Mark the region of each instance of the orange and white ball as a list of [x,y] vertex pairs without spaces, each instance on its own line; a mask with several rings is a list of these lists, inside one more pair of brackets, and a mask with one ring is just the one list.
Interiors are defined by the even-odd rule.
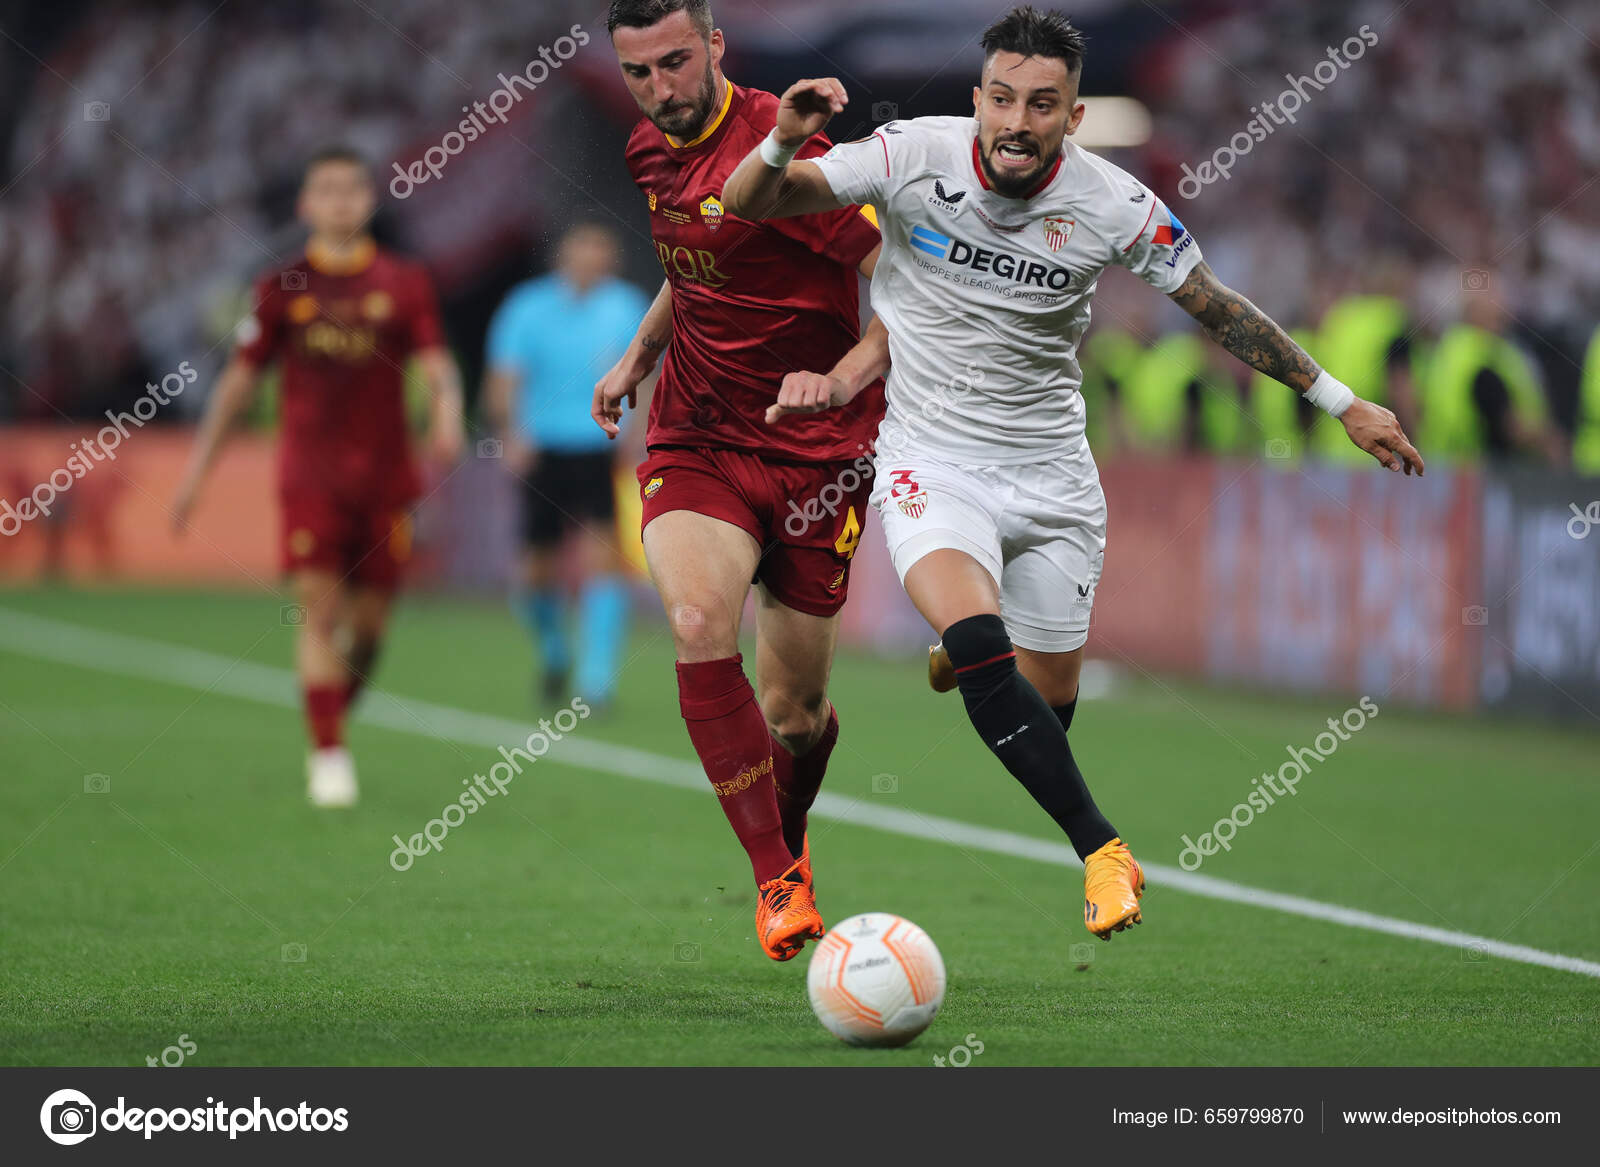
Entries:
[[808,988],[812,1009],[825,1027],[843,1041],[857,1046],[899,1046],[909,1043],[929,1026],[943,1001],[947,980],[941,955],[930,937],[912,922],[890,913],[873,912],[854,916],[834,926],[813,950],[808,971]]

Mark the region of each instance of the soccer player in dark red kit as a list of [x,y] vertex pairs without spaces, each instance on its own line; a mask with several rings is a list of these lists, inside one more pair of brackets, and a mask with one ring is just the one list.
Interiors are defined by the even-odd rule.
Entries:
[[[645,557],[670,619],[676,650],[680,707],[693,745],[752,866],[758,888],[757,939],[774,960],[788,960],[825,929],[815,904],[806,821],[839,730],[826,691],[841,610],[871,486],[868,451],[883,410],[881,382],[842,409],[804,418],[793,430],[762,424],[787,373],[832,352],[842,358],[859,340],[858,270],[870,277],[880,241],[873,220],[856,208],[756,225],[725,214],[718,197],[730,172],[776,125],[777,97],[731,84],[719,70],[725,44],[705,0],[613,0],[607,23],[624,77],[643,115],[630,137],[626,157],[649,215],[653,240],[667,278],[627,353],[595,388],[594,417],[614,437],[623,407],[666,352],[649,415],[646,461],[639,468]],[[760,702],[745,673],[736,638],[751,581],[758,585],[756,670]],[[799,155],[818,156],[832,147],[820,134]]]
[[308,762],[308,798],[319,807],[354,805],[358,787],[353,762],[343,743],[344,717],[372,671],[410,544],[410,510],[421,490],[407,427],[404,392],[406,362],[414,357],[433,397],[428,454],[441,465],[457,460],[463,443],[460,376],[444,341],[434,290],[422,267],[379,248],[367,228],[377,203],[374,181],[364,159],[347,148],[319,152],[307,166],[297,211],[311,233],[303,255],[263,276],[255,286],[254,311],[238,328],[236,350],[209,399],[187,473],[173,505],[174,524],[182,531],[196,504],[202,485],[234,423],[250,405],[264,366],[276,359],[281,367],[279,469],[282,561],[304,620],[297,637],[296,660],[313,747]]

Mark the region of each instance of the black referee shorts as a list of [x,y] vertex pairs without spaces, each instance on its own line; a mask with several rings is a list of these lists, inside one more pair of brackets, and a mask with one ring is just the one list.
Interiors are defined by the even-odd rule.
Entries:
[[567,531],[577,524],[596,527],[608,540],[615,521],[614,464],[610,451],[575,453],[542,452],[532,475],[524,482],[522,532],[525,545],[536,548],[548,547],[559,542]]

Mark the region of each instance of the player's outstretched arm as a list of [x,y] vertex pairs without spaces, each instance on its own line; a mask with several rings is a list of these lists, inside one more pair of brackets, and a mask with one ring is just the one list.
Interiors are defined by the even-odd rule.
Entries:
[[1197,320],[1210,338],[1251,367],[1283,383],[1340,419],[1353,443],[1393,471],[1422,474],[1425,464],[1390,410],[1358,397],[1323,370],[1280,326],[1245,297],[1222,284],[1202,260],[1170,298]]
[[672,335],[672,311],[671,282],[664,281],[627,350],[619,360],[595,385],[591,416],[613,441],[619,436],[623,400],[632,409],[636,409],[639,386],[650,374],[669,345]]
[[828,374],[805,372],[790,373],[784,379],[776,403],[768,408],[765,418],[767,424],[773,424],[783,417],[795,413],[812,413],[847,404],[869,385],[887,372],[891,363],[887,329],[878,317],[874,316],[858,344],[847,353]]
[[235,356],[227,365],[217,381],[204,411],[189,464],[172,503],[170,514],[174,530],[180,533],[186,529],[205,480],[238,419],[248,408],[254,397],[259,378],[259,370],[247,361]]
[[463,394],[459,370],[450,352],[441,345],[417,351],[415,357],[430,393],[431,413],[427,455],[439,466],[450,467],[460,458],[464,445]]
[[747,156],[726,182],[720,199],[728,213],[752,221],[820,213],[842,207],[820,169],[810,162],[794,160],[794,154],[814,135],[820,133],[835,114],[843,110],[849,99],[843,85],[835,78],[799,80],[782,95],[775,128],[762,144]]

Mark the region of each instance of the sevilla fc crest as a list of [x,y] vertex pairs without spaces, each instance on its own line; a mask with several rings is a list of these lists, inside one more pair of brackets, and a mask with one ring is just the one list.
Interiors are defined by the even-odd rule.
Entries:
[[922,491],[896,500],[899,508],[910,519],[919,519],[925,511],[928,501],[928,497],[926,491]]
[[1045,217],[1044,226],[1046,240],[1052,252],[1059,252],[1068,241],[1075,227],[1075,220],[1059,216]]

